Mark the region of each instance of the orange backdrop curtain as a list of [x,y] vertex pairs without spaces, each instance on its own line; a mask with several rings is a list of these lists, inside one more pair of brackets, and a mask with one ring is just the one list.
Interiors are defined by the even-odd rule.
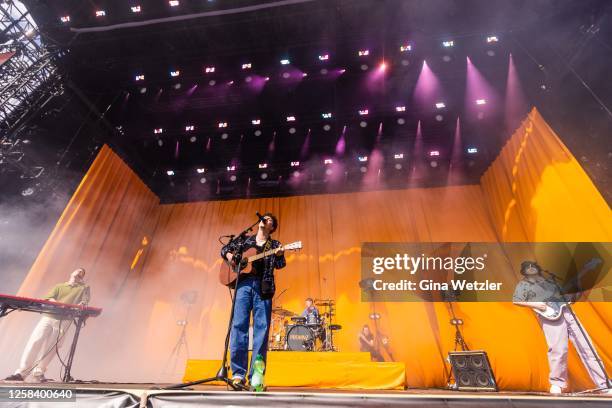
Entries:
[[[304,250],[296,254],[287,254],[288,266],[277,273],[277,292],[287,289],[276,304],[299,313],[305,297],[332,298],[337,301],[337,322],[343,326],[336,339],[341,351],[358,351],[358,332],[373,310],[381,315],[380,330],[388,336],[395,359],[406,363],[407,385],[414,387],[444,387],[447,374],[445,356],[453,347],[454,335],[445,303],[366,303],[360,301],[360,246],[362,242],[531,241],[610,241],[612,230],[609,208],[579,165],[535,110],[517,131],[483,177],[481,185],[227,201],[163,205],[107,147],[103,149],[71,201],[20,290],[21,295],[42,296],[49,286],[64,279],[73,267],[85,265],[92,290],[92,304],[104,308],[103,314],[87,323],[78,351],[73,372],[81,378],[120,381],[150,381],[179,380],[186,356],[185,351],[175,358],[171,354],[182,329],[175,323],[188,316],[187,337],[190,358],[220,359],[230,302],[227,290],[217,283],[216,268],[220,262],[218,236],[233,232],[252,221],[254,212],[271,211],[279,216],[280,226],[275,236],[283,242],[303,241]],[[464,303],[456,306],[456,313],[465,320],[463,331],[470,348],[487,350],[501,389],[545,390],[547,386],[546,345],[533,313],[508,303]],[[612,365],[610,324],[612,307],[605,303],[586,303],[575,306],[609,369]],[[7,371],[12,370],[34,323],[23,314],[14,314],[0,321],[0,345],[14,357],[0,363]],[[577,389],[592,385],[572,354],[570,368],[572,382]],[[180,300],[182,292],[197,291],[197,301],[188,309]],[[548,209],[553,208],[560,218],[551,217]]]

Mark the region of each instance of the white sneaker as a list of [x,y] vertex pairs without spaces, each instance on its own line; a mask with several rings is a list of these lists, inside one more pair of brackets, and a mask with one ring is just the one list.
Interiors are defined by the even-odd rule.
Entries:
[[549,393],[552,394],[558,395],[563,393],[563,389],[560,386],[556,385],[551,385],[550,390],[549,388]]
[[603,395],[607,395],[612,396],[612,388],[608,388],[608,389],[603,390],[598,394]]

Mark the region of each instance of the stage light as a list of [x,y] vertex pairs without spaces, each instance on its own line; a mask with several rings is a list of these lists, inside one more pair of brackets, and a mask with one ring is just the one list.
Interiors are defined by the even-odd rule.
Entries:
[[329,124],[325,124],[323,127],[323,128],[325,131],[329,131],[331,130],[331,126]]
[[400,45],[400,52],[407,52],[412,50],[412,46],[410,44]]
[[440,155],[440,152],[437,150],[433,150],[429,152],[429,156],[432,157],[436,157]]
[[366,64],[362,64],[360,67],[361,70],[364,71],[368,70],[369,68],[370,67]]
[[176,71],[170,71],[170,76],[173,77],[178,77],[180,75],[180,71],[178,70],[174,70]]
[[400,170],[402,169],[402,165],[400,163],[396,163],[394,167],[395,167],[396,170]]
[[191,136],[189,140],[191,141],[189,142],[195,143],[197,140],[196,136]]
[[205,173],[206,169],[205,171],[205,168],[197,168],[196,170],[198,174],[202,174]]
[[163,128],[158,128],[154,129],[154,134],[162,134],[163,132]]
[[251,121],[252,123],[252,125],[260,125],[261,121],[260,119],[255,119]]
[[228,127],[228,123],[226,122],[219,122],[218,124],[218,128],[226,128]]
[[194,125],[188,125],[186,126],[185,127],[185,131],[189,132],[190,131],[194,131]]
[[288,79],[290,77],[290,73],[286,72],[285,71],[282,75],[282,76],[284,79]]
[[329,60],[329,54],[322,54],[324,55],[319,55],[318,58],[320,61],[325,61]]
[[340,72],[340,74],[342,74],[346,72],[346,69],[342,69],[338,72]]
[[330,112],[326,112],[328,113],[322,113],[322,118],[327,119],[333,118],[332,117],[332,113]]
[[222,139],[225,140],[229,137],[229,134],[227,133],[223,133],[221,136]]
[[231,172],[236,170],[236,166],[234,165],[230,166],[227,166],[226,168],[228,172]]
[[397,119],[397,123],[400,125],[404,125],[406,123],[405,119],[400,117],[400,118]]
[[452,40],[448,41],[445,41],[442,43],[443,47],[449,48],[454,46],[454,41]]
[[281,65],[288,65],[290,64],[290,60],[288,59],[283,59],[280,61]]
[[467,153],[470,154],[474,154],[478,153],[478,149],[474,147],[471,147],[467,148]]
[[368,156],[359,156],[358,159],[359,162],[367,162],[368,160]]
[[255,136],[261,136],[262,132],[262,131],[258,129],[258,131],[257,129],[254,133]]
[[435,105],[437,109],[442,109],[446,107],[445,103],[443,102],[437,102]]
[[227,83],[229,86],[230,86],[234,84],[234,81],[232,80]]
[[477,101],[476,99],[476,104],[478,105],[482,105],[486,104],[486,100],[484,99],[478,99]]
[[270,77],[265,77],[265,81],[269,81],[270,79]]
[[489,43],[497,42],[499,41],[497,36],[489,36],[486,38],[486,42]]
[[360,172],[362,173],[366,173],[367,171],[367,167],[363,166],[360,167]]
[[60,19],[62,23],[66,23],[70,22],[70,17],[71,16],[68,15],[60,17]]
[[141,6],[139,5],[135,6],[133,6],[131,7],[131,11],[134,13],[140,13],[141,11]]
[[439,122],[442,122],[443,120],[443,116],[439,114],[435,116],[435,120]]
[[266,180],[268,178],[268,174],[264,172],[264,173],[261,174],[260,177],[262,180]]
[[106,16],[106,12],[103,10],[97,10],[95,13],[96,17],[102,17]]
[[175,90],[179,90],[182,86],[181,83],[177,83],[173,85],[173,87]]
[[396,112],[405,112],[406,108],[405,106],[396,106]]
[[246,63],[242,64],[242,70],[250,69],[252,68],[252,64],[250,63]]
[[323,75],[327,75],[329,71],[328,70],[327,68],[322,68],[320,71],[321,74]]
[[399,160],[404,158],[404,154],[402,153],[396,153],[398,154],[394,154],[394,159]]
[[300,162],[298,161],[293,161],[290,163],[291,167],[298,167],[300,164]]
[[366,121],[362,121],[359,123],[360,127],[364,128],[367,127],[367,123]]
[[368,49],[362,49],[364,50],[359,50],[358,52],[358,56],[360,57],[364,56],[368,56],[370,52]]
[[235,175],[231,175],[233,176],[230,176],[230,179],[233,183],[234,182],[238,179],[237,178]]
[[209,86],[214,86],[216,83],[216,81],[212,79],[208,82]]
[[215,71],[215,67],[213,66],[208,66],[206,67],[205,68],[205,73],[214,73]]
[[302,74],[303,77],[307,77],[309,75],[305,72],[303,73]]
[[165,173],[169,176],[171,176],[175,175],[175,172],[173,170],[169,170]]
[[333,164],[333,160],[331,159],[325,159],[324,162],[325,165],[328,165]]
[[136,75],[135,77],[135,81],[143,81],[145,78],[144,74],[139,74],[141,75]]
[[180,3],[179,0],[169,0],[169,2],[168,2],[170,7],[175,7],[179,6]]
[[207,181],[208,180],[204,177],[202,177],[201,179],[200,177],[200,182],[201,184],[205,184]]
[[143,88],[140,88],[139,92],[142,94],[146,93],[147,92],[147,88],[145,87],[141,87]]
[[387,65],[384,61],[379,64],[379,71],[385,71],[387,69]]
[[289,129],[289,133],[291,134],[295,134],[296,132],[296,128],[292,127]]
[[361,116],[365,116],[369,114],[369,110],[367,109],[362,109],[358,111],[359,115]]
[[296,120],[295,116],[287,116],[286,119],[287,122],[292,122],[296,121]]
[[158,139],[157,142],[158,146],[161,147],[163,146],[163,141],[162,139]]
[[260,163],[258,166],[259,169],[266,169],[268,166],[268,164],[266,163]]
[[32,187],[25,188],[27,189],[22,190],[21,195],[25,197],[25,196],[29,196],[33,195],[35,191]]
[[300,176],[300,172],[296,170],[296,172],[295,170],[292,174],[294,178],[296,178]]

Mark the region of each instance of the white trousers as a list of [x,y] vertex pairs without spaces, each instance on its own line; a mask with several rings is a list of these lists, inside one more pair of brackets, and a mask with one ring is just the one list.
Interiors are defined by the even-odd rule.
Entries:
[[56,355],[56,342],[58,351],[66,337],[65,331],[70,327],[71,320],[58,320],[45,315],[40,320],[36,326],[30,337],[20,360],[20,366],[15,373],[23,376],[24,378],[31,374],[35,376],[39,376],[44,374],[48,365]]

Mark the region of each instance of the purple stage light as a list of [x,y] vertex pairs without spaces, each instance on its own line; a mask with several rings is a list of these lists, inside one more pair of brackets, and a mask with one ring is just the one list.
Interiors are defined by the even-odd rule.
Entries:
[[510,54],[509,59],[508,73],[506,85],[505,112],[505,129],[507,134],[515,130],[518,126],[528,110],[528,103],[522,88],[519,76],[514,63],[512,54]]
[[266,169],[268,168],[268,164],[266,163],[260,163],[258,166],[259,169]]
[[367,109],[362,109],[358,111],[359,115],[361,116],[365,116],[369,114],[369,110]]
[[180,75],[180,71],[178,70],[173,70],[175,71],[170,71],[170,76],[173,77],[178,77]]
[[291,116],[287,116],[286,119],[287,122],[292,122],[296,121],[296,117],[292,115]]
[[218,128],[226,128],[228,127],[228,123],[226,122],[219,122],[218,124]]
[[259,125],[261,124],[261,120],[259,119],[255,119],[251,121],[252,123],[252,125]]
[[330,165],[334,163],[334,161],[333,160],[328,158],[329,159],[325,159],[324,162],[325,165]]
[[185,131],[187,132],[194,131],[195,128],[194,125],[188,125],[186,126],[185,127]]
[[307,133],[300,151],[300,157],[303,159],[307,157],[309,153],[310,149],[310,147],[311,129],[308,129]]
[[475,147],[471,147],[467,148],[467,153],[470,154],[474,154],[478,153],[478,149]]
[[290,64],[290,60],[288,59],[282,59],[280,62],[281,65],[288,65]]
[[404,112],[406,111],[406,107],[404,106],[396,106],[395,108],[396,112]]
[[168,2],[170,7],[176,7],[180,5],[180,4],[179,0],[169,0]]
[[445,103],[443,102],[437,102],[435,105],[437,109],[442,109],[446,107]]
[[465,104],[467,112],[472,116],[478,116],[479,107],[495,100],[496,96],[495,91],[485,78],[473,64],[470,58],[467,56],[466,89],[466,95]]
[[209,66],[205,67],[205,70],[204,70],[206,74],[214,73],[216,69],[214,66]]
[[486,100],[484,99],[478,99],[475,101],[476,105],[484,105],[486,104]]
[[168,176],[174,176],[175,174],[176,173],[172,170],[167,170],[166,173]]
[[365,56],[369,56],[370,52],[368,49],[362,49],[364,50],[359,50],[358,52],[358,56],[361,57]]
[[431,157],[435,157],[440,156],[440,152],[437,150],[431,150],[433,151],[429,151],[429,156]]
[[145,77],[145,75],[144,74],[140,74],[135,76],[135,81],[144,81]]
[[158,128],[154,129],[154,134],[162,134],[163,132],[163,128]]
[[367,162],[368,160],[368,156],[358,156],[358,161],[361,162]]
[[71,16],[68,15],[60,17],[60,19],[62,23],[66,23],[70,22],[70,17]]
[[380,70],[378,71],[384,72],[387,68],[387,63],[384,61],[382,61],[379,65],[378,69]]
[[329,54],[321,54],[323,55],[319,55],[318,58],[321,61],[328,61],[329,59]]
[[142,9],[140,5],[135,5],[137,6],[132,6],[131,9],[132,13],[139,13],[143,10]]
[[242,64],[242,70],[252,69],[250,68],[252,68],[252,64],[250,63],[246,63]]
[[236,166],[234,165],[230,165],[232,166],[227,166],[226,169],[228,172],[232,172],[236,170]]
[[105,17],[106,15],[106,11],[104,10],[96,10],[95,15],[97,17]]
[[412,50],[412,45],[410,44],[405,44],[400,46],[400,52],[407,52]]
[[437,101],[439,102],[442,95],[442,90],[439,79],[437,77],[428,65],[426,61],[423,61],[423,65],[416,84],[414,94],[414,101],[422,107],[428,107],[433,105]]
[[340,157],[344,155],[346,147],[346,138],[347,126],[345,125],[342,130],[341,136],[340,137],[336,145],[335,150],[336,156]]
[[300,162],[298,161],[293,161],[290,163],[291,167],[298,167],[300,166]]
[[499,41],[498,37],[493,35],[494,36],[489,36],[486,38],[486,42],[489,43],[495,43]]

